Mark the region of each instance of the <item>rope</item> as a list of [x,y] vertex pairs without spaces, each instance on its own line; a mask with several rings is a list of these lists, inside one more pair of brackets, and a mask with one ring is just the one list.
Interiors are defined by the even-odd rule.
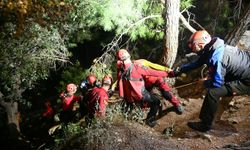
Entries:
[[204,72],[207,67],[207,65],[205,63],[201,71],[201,77],[203,80],[204,76]]
[[109,100],[108,103],[114,103],[122,101],[124,99],[117,99],[119,100],[113,99],[115,100]]
[[194,84],[198,82],[200,82],[200,80],[199,80],[186,84],[175,87],[172,87],[176,89],[188,86]]
[[198,81],[194,81],[190,83],[182,85],[176,87],[172,87],[176,89],[184,87],[195,84],[203,80],[206,80],[206,77],[204,77],[204,72],[207,67],[207,66],[208,65],[204,64],[202,69],[201,70],[201,79],[197,80]]

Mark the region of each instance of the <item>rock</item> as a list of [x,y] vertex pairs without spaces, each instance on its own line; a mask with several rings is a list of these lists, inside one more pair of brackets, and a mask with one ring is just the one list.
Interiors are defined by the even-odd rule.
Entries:
[[237,45],[239,48],[245,50],[250,51],[250,37],[249,39],[250,35],[250,30],[249,30],[245,32],[241,38],[238,44]]
[[238,150],[242,149],[240,150],[246,149],[244,150],[250,149],[250,141],[247,141],[243,142],[239,144],[232,143],[224,146],[220,149],[218,150]]

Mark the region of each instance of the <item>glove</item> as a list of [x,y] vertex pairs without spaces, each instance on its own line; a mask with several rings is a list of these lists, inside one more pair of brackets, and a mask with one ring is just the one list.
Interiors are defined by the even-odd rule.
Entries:
[[174,71],[174,75],[176,76],[180,76],[178,75],[182,74],[182,72],[180,67],[178,67],[173,70]]
[[168,77],[176,77],[173,70],[171,71],[168,72]]
[[180,67],[178,67],[169,72],[169,77],[176,77],[180,75],[182,73]]
[[64,98],[70,96],[68,93],[62,92],[60,95],[61,98]]
[[114,92],[111,88],[109,91],[108,89],[108,93],[109,97],[113,96]]

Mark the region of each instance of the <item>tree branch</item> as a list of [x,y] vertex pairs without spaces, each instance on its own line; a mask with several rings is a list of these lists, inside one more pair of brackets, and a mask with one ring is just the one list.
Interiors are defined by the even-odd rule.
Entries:
[[[93,65],[95,65],[97,63],[103,63],[108,56],[108,58],[112,58],[114,57],[109,57],[111,52],[115,52],[117,50],[118,46],[121,41],[123,36],[128,33],[128,31],[132,29],[135,25],[136,26],[141,23],[148,19],[154,18],[161,17],[161,15],[152,15],[145,17],[141,19],[136,22],[131,24],[125,31],[118,35],[114,37],[112,41],[103,48],[103,49],[107,49],[106,50],[100,57],[96,59]],[[108,60],[111,61],[112,61],[112,59]]]
[[193,33],[196,32],[196,28],[195,30],[188,22],[182,14],[180,13],[179,15],[180,19],[185,27],[190,31]]

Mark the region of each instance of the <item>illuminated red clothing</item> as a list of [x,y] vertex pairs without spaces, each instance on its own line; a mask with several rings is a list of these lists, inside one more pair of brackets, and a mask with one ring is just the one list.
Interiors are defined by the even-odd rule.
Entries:
[[108,93],[104,88],[100,87],[95,87],[87,93],[85,97],[87,101],[87,105],[89,114],[99,116],[105,116],[106,106],[108,104],[108,100],[109,98]]
[[75,102],[79,102],[81,99],[81,97],[80,96],[70,95],[65,95],[67,96],[63,96],[62,110],[63,109],[65,111],[69,111],[73,110],[73,107]]
[[[144,78],[147,76],[164,77],[168,76],[168,73],[165,71],[160,71],[151,69],[138,63],[128,63],[130,64],[125,64],[122,69],[118,70],[118,79],[120,96],[125,98],[128,102],[141,101],[143,97],[143,90],[145,90],[145,85]],[[122,83],[121,81],[122,79]]]
[[147,76],[143,79],[145,80],[145,85],[146,89],[150,91],[152,87],[156,86],[157,87],[161,90],[169,91],[171,90],[167,83],[166,83],[162,77]]
[[[175,106],[176,106],[180,105],[180,101],[170,92],[171,89],[167,83],[168,82],[165,82],[163,77],[146,76],[144,79],[145,81],[145,88],[149,91],[151,91],[153,87],[158,87],[159,89],[162,93],[163,97],[167,100],[169,100],[169,102]],[[164,92],[164,91],[170,93],[166,95],[165,96]]]
[[49,118],[53,116],[54,115],[54,111],[52,107],[50,102],[48,101],[46,101],[45,104],[45,112],[41,115],[44,117],[48,117]]

